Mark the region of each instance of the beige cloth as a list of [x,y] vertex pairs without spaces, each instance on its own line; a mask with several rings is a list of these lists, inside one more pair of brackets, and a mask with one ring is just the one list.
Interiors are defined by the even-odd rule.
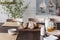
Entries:
[[53,35],[49,35],[49,36],[44,38],[44,40],[57,40],[59,38]]
[[10,35],[7,33],[0,33],[0,40],[16,40],[17,36],[18,35]]

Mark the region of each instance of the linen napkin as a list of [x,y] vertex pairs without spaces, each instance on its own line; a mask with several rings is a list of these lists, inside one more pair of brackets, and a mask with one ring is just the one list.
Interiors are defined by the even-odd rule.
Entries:
[[53,35],[49,35],[48,37],[44,38],[44,40],[57,40],[59,38]]

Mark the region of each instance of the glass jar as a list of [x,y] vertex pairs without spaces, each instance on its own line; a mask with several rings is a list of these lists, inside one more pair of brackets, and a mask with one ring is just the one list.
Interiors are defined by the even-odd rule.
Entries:
[[52,22],[50,22],[48,28],[47,27],[47,32],[51,32],[55,30],[56,28],[56,23]]
[[56,22],[54,21],[50,21],[52,20],[48,21],[49,22],[45,23],[45,26],[47,24],[46,28],[46,32],[51,32],[55,30],[56,30],[57,26]]

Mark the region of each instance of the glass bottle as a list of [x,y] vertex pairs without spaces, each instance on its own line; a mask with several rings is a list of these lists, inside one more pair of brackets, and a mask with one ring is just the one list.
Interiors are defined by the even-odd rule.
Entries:
[[47,24],[46,28],[46,32],[51,32],[55,30],[56,30],[57,26],[56,22],[52,19],[50,19],[50,21],[44,24],[46,25]]

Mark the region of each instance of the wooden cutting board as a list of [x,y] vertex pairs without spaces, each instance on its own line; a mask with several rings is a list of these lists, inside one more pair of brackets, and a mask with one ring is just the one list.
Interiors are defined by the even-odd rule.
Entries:
[[21,26],[16,22],[6,22],[1,26],[10,27],[16,27]]

